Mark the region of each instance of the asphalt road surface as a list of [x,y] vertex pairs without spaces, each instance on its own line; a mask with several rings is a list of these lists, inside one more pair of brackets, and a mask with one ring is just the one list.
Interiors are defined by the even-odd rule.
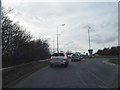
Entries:
[[109,59],[101,58],[97,58],[95,59],[85,60],[85,59],[81,61],[75,62],[70,62],[68,67],[56,67],[52,68],[49,66],[36,72],[30,76],[20,82],[13,87],[16,88],[117,88],[118,86],[118,68],[119,67],[111,65],[102,63],[104,62],[102,61],[107,60]]

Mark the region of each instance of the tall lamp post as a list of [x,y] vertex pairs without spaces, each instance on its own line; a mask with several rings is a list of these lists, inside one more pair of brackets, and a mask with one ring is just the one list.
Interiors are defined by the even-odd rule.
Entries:
[[58,36],[58,27],[61,26],[65,26],[65,24],[60,24],[62,25],[58,25],[57,28],[57,53],[59,53],[59,47]]

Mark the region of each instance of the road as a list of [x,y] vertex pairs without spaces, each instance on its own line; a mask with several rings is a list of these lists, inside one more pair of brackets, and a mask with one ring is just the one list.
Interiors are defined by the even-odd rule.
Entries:
[[107,64],[105,64],[102,62],[109,59],[101,58],[95,58],[97,59],[93,59],[87,60],[85,59],[81,61],[77,62],[70,62],[69,66],[65,68],[66,67],[56,67],[52,68],[49,66],[43,69],[36,72],[30,76],[20,82],[13,87],[16,88],[114,88],[118,87],[118,67],[116,66],[111,65]]

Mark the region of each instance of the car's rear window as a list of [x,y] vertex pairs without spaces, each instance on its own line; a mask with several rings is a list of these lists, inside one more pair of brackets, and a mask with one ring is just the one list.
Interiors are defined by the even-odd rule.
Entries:
[[71,56],[80,56],[78,54],[74,54]]
[[64,54],[62,53],[55,53],[51,56],[64,56]]

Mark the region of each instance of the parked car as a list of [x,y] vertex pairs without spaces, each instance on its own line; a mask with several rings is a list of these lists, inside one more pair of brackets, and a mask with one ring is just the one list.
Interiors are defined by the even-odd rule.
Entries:
[[84,55],[83,54],[79,54],[80,56],[81,61],[84,57]]
[[64,53],[54,53],[50,58],[50,66],[53,67],[51,66],[56,66],[61,65],[66,66],[70,63],[69,62],[67,55]]
[[68,59],[71,59],[71,55],[67,55]]
[[72,54],[71,59],[71,61],[81,61],[82,57],[80,54],[76,53],[74,54]]

